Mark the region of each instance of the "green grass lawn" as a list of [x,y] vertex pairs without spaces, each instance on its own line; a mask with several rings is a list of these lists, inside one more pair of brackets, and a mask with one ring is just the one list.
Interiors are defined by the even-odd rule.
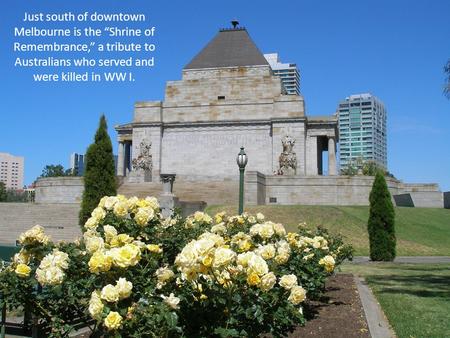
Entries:
[[[368,255],[367,221],[370,207],[363,206],[278,206],[263,205],[245,207],[246,211],[251,213],[262,212],[270,220],[282,223],[290,230],[295,230],[298,223],[305,222],[311,226],[322,225],[334,233],[340,233],[346,241],[354,246],[357,255]],[[450,210],[444,209],[422,208],[409,208],[395,207],[396,215],[397,255],[450,255]],[[206,211],[211,214],[224,210],[231,214],[237,214],[236,206],[209,206]]]
[[342,268],[343,272],[350,272],[365,277],[384,311],[391,325],[399,338],[423,337],[427,338],[450,337],[450,264],[437,264],[433,265],[421,264],[372,263],[363,265],[345,264]]

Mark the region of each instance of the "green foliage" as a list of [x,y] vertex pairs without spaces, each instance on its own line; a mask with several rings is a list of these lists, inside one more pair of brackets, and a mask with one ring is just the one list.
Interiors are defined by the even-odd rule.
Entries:
[[27,191],[21,190],[8,189],[6,192],[6,202],[21,202],[26,203],[24,202],[29,202],[29,195]]
[[7,194],[6,187],[4,183],[5,182],[0,182],[0,202],[5,202],[7,199]]
[[370,258],[374,261],[393,261],[396,255],[395,219],[395,213],[391,198],[384,176],[379,171],[376,175],[369,198],[370,204],[370,210],[369,214],[368,227],[370,251]]
[[93,209],[96,207],[100,199],[104,196],[111,196],[116,194],[117,185],[115,178],[115,172],[114,159],[112,145],[110,138],[107,132],[107,124],[105,116],[101,115],[100,122],[95,137],[94,143],[90,145],[86,153],[85,160],[84,189],[79,218],[80,220],[80,225],[85,223]]
[[358,174],[366,176],[375,176],[377,172],[381,172],[384,175],[389,176],[395,178],[394,176],[374,161],[372,160],[365,160],[361,156],[355,160],[350,160],[347,165],[347,166],[341,169],[341,175],[345,175],[352,176],[358,175]]
[[65,170],[63,166],[60,164],[56,165],[46,165],[42,171],[42,173],[40,177],[59,177],[70,176],[74,176],[74,175],[70,169]]

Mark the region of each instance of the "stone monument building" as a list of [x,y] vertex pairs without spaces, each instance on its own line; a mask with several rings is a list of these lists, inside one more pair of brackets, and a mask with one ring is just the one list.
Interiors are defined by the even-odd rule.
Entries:
[[124,177],[124,181],[132,183],[158,181],[160,173],[172,173],[177,175],[177,181],[203,181],[238,180],[238,173],[235,159],[240,147],[244,146],[249,158],[246,171],[257,171],[265,175],[323,175],[322,152],[328,149],[328,175],[337,175],[336,160],[337,120],[335,116],[310,118],[305,115],[305,105],[303,95],[286,95],[279,77],[274,75],[270,65],[250,37],[245,28],[234,27],[230,29],[223,29],[183,68],[181,80],[167,81],[164,101],[136,102],[132,123],[116,126],[119,144],[118,175]]

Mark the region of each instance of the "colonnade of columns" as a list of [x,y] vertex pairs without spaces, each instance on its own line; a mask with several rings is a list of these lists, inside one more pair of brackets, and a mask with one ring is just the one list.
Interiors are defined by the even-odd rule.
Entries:
[[333,137],[328,137],[328,175],[337,175],[336,158],[336,145],[335,138]]
[[130,141],[119,141],[118,152],[117,173],[118,176],[127,176],[127,173],[132,170],[131,169],[132,149],[132,142]]
[[312,142],[309,143],[309,147],[311,147],[308,153],[310,157],[306,160],[311,162],[307,169],[307,175],[324,175],[323,152],[328,150],[328,175],[331,176],[337,175],[336,146],[335,136],[321,135],[316,136],[311,136]]

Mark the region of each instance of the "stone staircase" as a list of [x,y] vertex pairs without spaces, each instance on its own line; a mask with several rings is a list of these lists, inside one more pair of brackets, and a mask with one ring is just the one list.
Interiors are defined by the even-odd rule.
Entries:
[[44,227],[46,234],[50,235],[53,241],[58,241],[62,240],[71,241],[82,235],[78,222],[78,215],[80,208],[80,204],[45,204],[23,203],[0,203],[0,244],[14,244],[21,233],[38,224]]
[[[205,182],[201,181],[189,181],[175,180],[173,189],[173,193],[178,197],[180,201],[185,201],[189,202],[194,201],[205,201],[208,205],[227,204],[238,204],[238,182],[232,181],[209,181]],[[124,183],[118,188],[118,193],[128,197],[135,196],[142,198],[148,196],[154,196],[158,198],[162,191],[162,184],[158,182],[148,182],[146,183]]]

